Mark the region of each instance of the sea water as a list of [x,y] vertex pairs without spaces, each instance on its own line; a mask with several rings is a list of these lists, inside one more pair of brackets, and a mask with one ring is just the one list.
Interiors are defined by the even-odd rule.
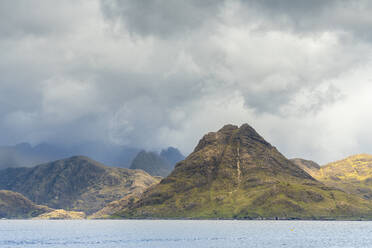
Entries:
[[21,248],[41,247],[86,248],[90,247],[117,248],[123,247],[128,248],[195,248],[199,247],[224,248],[250,247],[265,248],[281,247],[292,248],[302,247],[307,248],[318,248],[322,247],[333,248],[351,248],[372,247],[372,222],[344,221],[259,221],[197,220],[77,220],[0,220],[0,247],[4,248],[23,247]]

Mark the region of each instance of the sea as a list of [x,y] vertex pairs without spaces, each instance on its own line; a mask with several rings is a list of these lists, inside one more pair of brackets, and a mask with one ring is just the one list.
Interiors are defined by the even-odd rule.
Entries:
[[122,248],[205,248],[256,248],[273,248],[277,247],[294,248],[302,247],[307,248],[351,248],[372,247],[372,222],[362,221],[245,221],[223,220],[0,220],[0,248],[32,248],[36,247],[77,248]]

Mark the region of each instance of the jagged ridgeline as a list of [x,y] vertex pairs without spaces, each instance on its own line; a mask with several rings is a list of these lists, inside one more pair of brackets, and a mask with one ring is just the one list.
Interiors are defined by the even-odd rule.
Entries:
[[372,216],[371,205],[364,199],[325,185],[315,179],[297,165],[287,159],[274,147],[267,142],[249,125],[245,124],[239,127],[232,125],[227,125],[217,132],[211,132],[204,136],[191,154],[183,161],[179,163],[170,175],[144,193],[139,199],[125,202],[121,210],[112,217],[133,218],[237,218],[258,219],[262,218],[305,219],[351,219],[368,218]]
[[159,179],[153,177],[144,171],[136,170],[131,170],[123,168],[109,167],[83,156],[76,156],[70,158],[56,161],[29,168],[10,168],[0,171],[0,189],[9,190],[21,193],[26,197],[37,204],[45,205],[54,209],[62,209],[72,211],[82,211],[87,214],[91,214],[101,209],[107,204],[112,201],[118,200],[130,194],[140,193],[148,187],[159,182]]

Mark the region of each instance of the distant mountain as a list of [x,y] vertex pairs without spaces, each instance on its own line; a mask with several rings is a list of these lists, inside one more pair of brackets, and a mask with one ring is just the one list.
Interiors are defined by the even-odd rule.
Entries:
[[122,168],[108,167],[86,157],[80,156],[76,156],[70,158],[56,161],[29,168],[10,168],[0,171],[0,189],[10,190],[21,193],[35,203],[45,205],[55,209],[61,209],[77,211],[82,211],[88,214],[94,213],[102,208],[108,203],[119,199],[135,192],[141,192],[151,185],[158,183],[159,180],[142,171],[136,171]]
[[333,162],[321,167],[309,170],[309,172],[313,177],[327,185],[341,189],[349,193],[355,194],[360,196],[366,199],[372,200],[372,155],[366,154],[357,154],[359,155],[354,155],[339,161]]
[[139,169],[145,171],[151,175],[154,176],[159,176],[164,177],[168,175],[172,170],[174,166],[168,161],[164,158],[154,152],[147,152],[143,150],[135,157],[131,164],[130,169]]
[[43,163],[77,155],[82,155],[90,157],[105,164],[118,167],[128,168],[134,158],[140,150],[132,147],[115,145],[109,145],[98,143],[87,143],[76,145],[64,146],[66,145],[56,145],[44,143],[34,146],[32,146],[28,143],[22,143],[14,146],[0,146],[0,168],[19,167],[31,167]]
[[172,170],[176,164],[181,161],[185,159],[185,157],[177,148],[171,147],[166,148],[168,149],[163,149],[160,154],[160,156],[166,159],[173,167]]
[[121,210],[114,217],[133,218],[200,218],[279,219],[325,219],[372,218],[372,206],[368,201],[334,188],[325,186],[295,164],[287,159],[265,140],[249,125],[245,124],[240,127],[229,125],[225,126],[217,132],[211,132],[204,136],[191,154],[184,160],[177,165],[173,172],[158,184],[152,187],[137,199],[136,197],[122,203]]
[[22,194],[6,190],[0,190],[0,218],[14,219],[14,218],[18,219],[31,218],[51,211],[53,210],[45,206],[37,205],[22,195]]

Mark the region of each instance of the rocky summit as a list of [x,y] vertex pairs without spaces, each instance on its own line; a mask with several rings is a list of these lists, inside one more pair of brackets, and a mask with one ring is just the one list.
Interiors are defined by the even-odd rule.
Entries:
[[101,209],[107,204],[112,201],[118,200],[129,194],[142,192],[148,187],[159,182],[159,179],[153,177],[143,171],[137,170],[131,170],[123,168],[108,167],[86,157],[80,156],[76,156],[66,159],[60,160],[30,168],[10,168],[0,171],[0,189],[11,190],[22,194],[37,204],[42,204],[54,209],[62,209],[70,211],[81,211],[87,214],[91,214]]
[[274,147],[266,141],[249,125],[245,124],[240,127],[232,125],[226,125],[217,132],[211,132],[204,136],[191,154],[184,160],[178,163],[172,173],[158,184],[150,188],[139,199],[126,200],[120,211],[111,216],[121,218],[214,218],[261,219],[343,219],[368,218],[372,216],[371,205],[365,200],[319,182],[297,165],[286,158]]

